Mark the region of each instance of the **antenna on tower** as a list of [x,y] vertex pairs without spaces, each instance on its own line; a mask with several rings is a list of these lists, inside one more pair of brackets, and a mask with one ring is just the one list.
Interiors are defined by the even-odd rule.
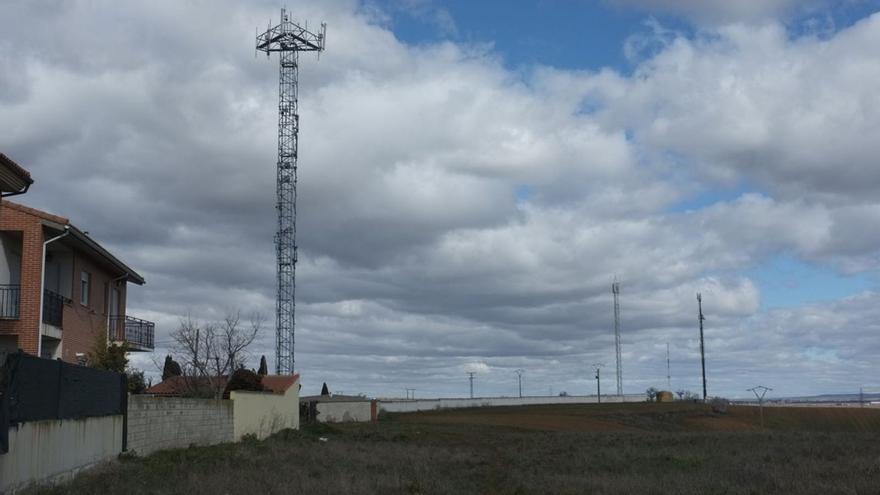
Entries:
[[469,376],[470,394],[470,398],[473,399],[474,397],[473,388],[473,384],[475,373],[476,372],[467,372],[468,378]]
[[620,321],[619,297],[620,287],[616,277],[612,285],[614,321],[616,365],[617,395],[623,397],[622,380],[622,361],[621,354]]
[[267,53],[278,52],[280,60],[279,87],[278,155],[276,167],[276,193],[277,231],[275,235],[277,271],[276,328],[276,359],[275,366],[277,374],[294,374],[295,290],[295,268],[297,260],[296,228],[297,166],[299,118],[298,111],[298,52],[320,52],[324,50],[324,33],[315,34],[289,20],[286,10],[282,7],[280,23],[273,27],[270,23],[266,31],[256,36],[256,50]]

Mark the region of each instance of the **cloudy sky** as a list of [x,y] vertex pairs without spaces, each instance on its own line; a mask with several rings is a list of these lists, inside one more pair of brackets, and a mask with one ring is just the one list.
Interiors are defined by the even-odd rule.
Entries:
[[[328,23],[327,51],[320,56],[302,55],[296,359],[306,393],[317,392],[324,381],[336,392],[376,395],[459,396],[467,393],[466,371],[475,371],[477,395],[514,395],[519,367],[525,394],[592,393],[591,363],[604,363],[603,390],[614,390],[611,281],[620,279],[625,392],[666,386],[666,343],[671,347],[672,388],[697,390],[701,387],[695,293],[704,297],[709,393],[737,397],[758,383],[772,387],[776,396],[880,390],[880,54],[880,3],[876,0],[532,0],[493,2],[410,0],[288,1],[296,20]],[[254,55],[254,31],[279,17],[278,1],[3,1],[0,5],[0,150],[30,170],[37,182],[21,202],[70,218],[144,275],[148,285],[130,288],[129,314],[156,321],[160,359],[182,314],[208,322],[234,310],[262,312],[271,318],[252,352],[274,358],[274,190],[278,59]],[[155,373],[148,355],[135,355],[134,363]]]

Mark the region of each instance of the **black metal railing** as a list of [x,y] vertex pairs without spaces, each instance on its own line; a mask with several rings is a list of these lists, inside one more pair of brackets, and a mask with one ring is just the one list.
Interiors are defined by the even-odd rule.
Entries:
[[154,340],[155,324],[149,321],[127,316],[110,316],[109,323],[109,340],[116,342],[124,342],[141,348],[154,349]]
[[43,323],[62,328],[63,314],[63,309],[65,304],[71,301],[63,296],[48,289],[44,290],[43,313]]
[[19,319],[19,314],[20,298],[21,288],[19,284],[0,284],[0,319]]

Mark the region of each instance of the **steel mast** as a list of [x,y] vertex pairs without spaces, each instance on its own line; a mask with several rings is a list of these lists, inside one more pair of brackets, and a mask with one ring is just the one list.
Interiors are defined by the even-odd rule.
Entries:
[[616,359],[616,364],[617,396],[623,396],[622,380],[623,368],[621,355],[620,320],[619,296],[620,290],[619,283],[615,280],[612,285],[613,300],[614,318],[615,347]]
[[313,33],[290,20],[286,11],[282,7],[280,23],[274,27],[270,25],[265,32],[256,36],[256,50],[264,52],[269,56],[272,51],[280,54],[278,146],[276,192],[277,230],[275,237],[277,265],[276,334],[276,359],[275,366],[277,374],[294,374],[295,289],[295,267],[297,260],[296,230],[297,162],[299,118],[298,111],[298,52],[319,52],[324,50],[326,25],[321,23],[321,33]]

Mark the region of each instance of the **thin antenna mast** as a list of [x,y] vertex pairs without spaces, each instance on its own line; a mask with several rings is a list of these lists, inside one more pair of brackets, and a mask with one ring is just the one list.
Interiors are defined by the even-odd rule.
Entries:
[[595,372],[595,377],[597,385],[597,402],[601,404],[601,393],[600,372],[601,368],[605,366],[604,364],[598,363],[592,365]]
[[700,293],[697,293],[698,308],[699,316],[700,342],[701,361],[702,369],[702,376],[703,396],[704,402],[707,398],[706,372],[705,363],[705,356],[704,335],[703,322],[705,319],[703,315],[701,303],[702,299]]
[[671,382],[671,378],[670,355],[670,349],[669,344],[667,341],[666,348],[667,371],[667,387],[669,391],[672,391]]
[[622,368],[621,349],[620,326],[619,294],[620,290],[619,284],[615,277],[615,280],[612,285],[614,317],[615,346],[616,358],[616,369],[617,391],[617,396],[623,396],[622,381]]
[[277,374],[293,374],[295,369],[294,351],[295,333],[295,268],[297,260],[296,228],[297,168],[299,116],[298,111],[298,52],[322,52],[325,46],[324,24],[321,33],[315,34],[290,20],[286,11],[282,7],[280,23],[272,28],[271,23],[266,31],[256,36],[256,50],[264,52],[268,55],[272,52],[278,52],[280,56],[278,146],[276,188],[277,231],[275,236],[277,269],[276,331],[276,355],[275,366]]
[[519,398],[522,398],[522,376],[525,370],[523,369],[517,369],[513,371],[516,373],[516,374],[518,378],[518,382]]

